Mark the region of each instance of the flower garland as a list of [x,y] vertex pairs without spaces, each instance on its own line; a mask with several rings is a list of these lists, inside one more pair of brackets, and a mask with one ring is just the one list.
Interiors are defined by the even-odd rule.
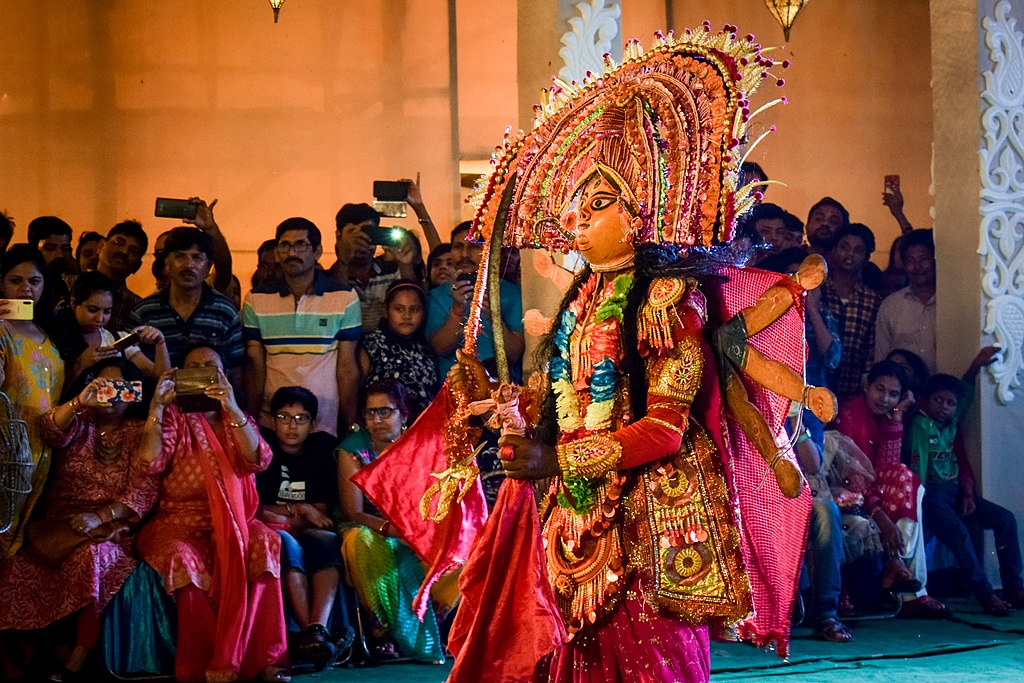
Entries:
[[[557,354],[551,359],[550,370],[552,388],[554,392],[559,430],[563,435],[585,429],[588,433],[610,429],[616,391],[618,368],[620,330],[627,298],[635,281],[633,273],[625,273],[616,277],[611,284],[611,293],[598,305],[595,315],[595,325],[591,332],[590,356],[592,369],[587,383],[591,401],[581,416],[580,397],[571,380],[570,367],[570,338],[588,301],[600,280],[600,274],[593,274],[581,287],[577,297],[562,314],[553,340]],[[572,507],[579,512],[588,509],[596,500],[596,482],[576,477],[565,477],[565,484],[576,503]]]

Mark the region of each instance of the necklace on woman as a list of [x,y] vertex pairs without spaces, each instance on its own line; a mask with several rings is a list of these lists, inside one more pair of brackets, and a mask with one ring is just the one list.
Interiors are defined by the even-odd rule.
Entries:
[[120,445],[116,443],[109,443],[107,440],[108,433],[113,430],[104,430],[99,432],[96,444],[95,453],[95,457],[102,465],[109,465],[119,460],[122,454]]

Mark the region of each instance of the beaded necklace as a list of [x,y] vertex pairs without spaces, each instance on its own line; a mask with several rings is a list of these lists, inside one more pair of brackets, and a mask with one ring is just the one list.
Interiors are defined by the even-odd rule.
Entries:
[[620,330],[627,297],[634,283],[634,275],[630,272],[617,276],[611,284],[611,291],[597,307],[594,326],[590,333],[590,347],[591,367],[585,391],[590,395],[590,401],[582,415],[580,408],[580,396],[573,384],[570,374],[570,339],[601,276],[595,272],[581,287],[579,294],[562,314],[554,338],[556,353],[551,362],[550,373],[555,398],[559,429],[563,436],[584,428],[588,433],[610,429],[618,372]]

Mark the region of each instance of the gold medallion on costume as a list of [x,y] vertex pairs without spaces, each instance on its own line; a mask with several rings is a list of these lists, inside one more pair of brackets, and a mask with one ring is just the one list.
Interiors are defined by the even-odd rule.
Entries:
[[625,505],[624,544],[628,556],[638,572],[642,591],[654,605],[698,623],[712,620],[730,623],[747,617],[751,609],[749,581],[743,568],[738,536],[716,449],[704,432],[692,422],[679,453],[655,467],[649,467],[629,495]]

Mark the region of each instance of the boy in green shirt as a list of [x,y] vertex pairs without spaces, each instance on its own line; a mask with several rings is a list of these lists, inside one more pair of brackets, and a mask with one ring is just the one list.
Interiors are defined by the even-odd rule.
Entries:
[[[973,381],[976,371],[969,374],[970,382],[942,374],[932,375],[926,384],[905,441],[910,452],[912,469],[918,473],[926,489],[922,505],[925,529],[936,536],[952,551],[961,570],[966,573],[979,603],[991,615],[1006,616],[1012,608],[1024,607],[1024,586],[1016,520],[1012,512],[986,500],[974,491],[973,484],[965,479],[962,486],[954,444],[959,424],[969,411],[973,397]],[[968,526],[994,531],[1000,573],[1005,600],[996,595],[972,542]]]

